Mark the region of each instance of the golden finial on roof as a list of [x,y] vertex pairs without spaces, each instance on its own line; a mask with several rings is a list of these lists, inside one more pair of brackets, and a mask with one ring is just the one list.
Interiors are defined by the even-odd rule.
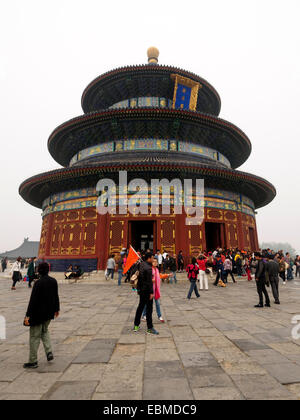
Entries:
[[148,61],[149,64],[157,64],[158,62],[159,50],[155,47],[149,47],[147,51]]

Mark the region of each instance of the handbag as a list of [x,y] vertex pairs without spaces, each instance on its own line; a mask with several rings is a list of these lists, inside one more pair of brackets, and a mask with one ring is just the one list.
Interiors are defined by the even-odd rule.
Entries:
[[139,271],[136,271],[130,278],[130,285],[134,286],[134,288],[136,288],[138,281]]

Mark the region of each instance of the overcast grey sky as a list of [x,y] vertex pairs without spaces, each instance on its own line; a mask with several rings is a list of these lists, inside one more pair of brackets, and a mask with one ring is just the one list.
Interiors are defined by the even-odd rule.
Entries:
[[264,177],[276,186],[277,196],[269,206],[258,210],[257,221],[260,241],[290,242],[300,254],[299,219],[300,197],[299,191],[300,159],[299,149],[300,131],[299,123],[300,99],[300,32],[299,28],[300,0],[194,0],[179,1],[175,0],[85,1],[68,0],[34,1],[11,0],[0,5],[0,112],[1,143],[0,158],[1,184],[0,252],[17,247],[26,235],[32,240],[39,240],[41,224],[41,211],[24,202],[18,194],[19,183],[30,176],[59,167],[47,151],[47,140],[52,131],[61,123],[82,113],[80,102],[83,90],[91,80],[108,70],[125,65],[147,63],[146,49],[153,44],[160,49],[159,63],[177,66],[200,75],[215,87],[221,97],[222,104],[220,117],[230,121],[242,129],[252,141],[252,155],[240,169]]

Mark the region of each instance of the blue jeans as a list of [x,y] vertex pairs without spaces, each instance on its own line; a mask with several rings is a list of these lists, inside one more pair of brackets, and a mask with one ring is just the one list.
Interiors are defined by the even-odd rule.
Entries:
[[293,271],[291,267],[290,266],[287,270],[287,280],[293,280]]
[[177,283],[176,272],[171,272],[172,275],[171,276],[169,279],[170,284],[174,283],[173,282],[173,278],[174,280],[174,282]]
[[123,270],[123,269],[118,269],[118,284],[120,287],[122,278]]
[[114,275],[114,269],[109,269],[108,267],[107,272],[107,276],[108,278],[111,274],[111,278],[113,281]]
[[195,291],[196,296],[199,297],[200,297],[200,294],[199,294],[197,286],[196,281],[191,281],[190,283],[190,287],[187,298],[190,299],[193,291]]
[[[156,306],[156,310],[158,318],[162,317],[161,316],[160,303],[160,299],[155,300],[154,298],[154,301]],[[145,305],[142,315],[142,316],[146,316],[146,305]]]

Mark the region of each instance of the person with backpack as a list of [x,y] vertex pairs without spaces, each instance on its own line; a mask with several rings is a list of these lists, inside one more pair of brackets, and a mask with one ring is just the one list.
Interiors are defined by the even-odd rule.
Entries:
[[263,258],[260,252],[255,252],[255,257],[258,261],[257,269],[255,274],[255,278],[257,287],[257,291],[259,296],[259,304],[255,305],[255,307],[260,308],[264,306],[263,301],[263,294],[265,297],[265,305],[266,307],[270,307],[270,301],[268,293],[266,289],[266,264],[263,260]]
[[197,298],[201,297],[198,291],[197,285],[196,283],[199,272],[199,267],[197,263],[196,258],[193,257],[191,262],[192,263],[187,266],[186,270],[188,274],[188,278],[190,282],[190,288],[187,297],[187,299],[191,300],[191,296],[194,290],[195,293]]
[[146,309],[147,331],[148,334],[158,335],[159,334],[153,327],[152,317],[153,307],[153,300],[154,294],[152,277],[152,273],[153,255],[150,251],[145,254],[144,261],[140,262],[138,279],[137,286],[137,290],[140,297],[139,304],[137,308],[134,323],[134,331],[137,332],[140,328],[141,317],[146,304]]

